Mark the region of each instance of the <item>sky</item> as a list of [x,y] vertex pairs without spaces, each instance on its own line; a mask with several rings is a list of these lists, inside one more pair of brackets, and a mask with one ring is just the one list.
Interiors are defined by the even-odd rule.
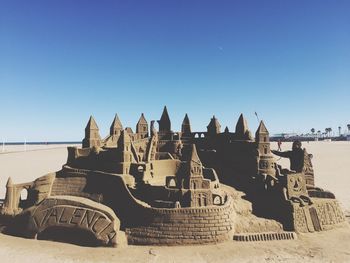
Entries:
[[142,111],[148,121],[160,119],[164,104],[168,109],[174,131],[180,130],[184,114],[188,113],[194,131],[205,131],[210,119],[214,115],[218,118],[223,130],[227,125],[232,132],[240,113],[244,114],[253,133],[258,126],[257,111],[259,119],[264,121],[271,134],[286,132],[308,133],[311,128],[323,131],[327,127],[337,130],[340,125],[344,131],[350,120],[350,0],[313,0],[257,1],[249,0],[175,1],[167,0],[151,1],[106,1],[53,0],[37,1],[0,0],[0,141],[64,141],[81,140],[84,136],[84,129],[90,115],[94,116],[103,138],[108,135],[110,125],[117,112],[124,126],[130,126],[134,129]]

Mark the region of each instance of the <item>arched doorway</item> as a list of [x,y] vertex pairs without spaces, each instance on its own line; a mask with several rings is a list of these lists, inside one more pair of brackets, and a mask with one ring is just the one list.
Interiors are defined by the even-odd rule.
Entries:
[[37,234],[37,239],[42,240],[47,240],[60,242],[69,243],[82,246],[93,247],[101,246],[102,242],[96,238],[96,236],[91,232],[86,230],[75,228],[62,227],[58,226],[53,226],[55,227],[50,227],[41,232]]

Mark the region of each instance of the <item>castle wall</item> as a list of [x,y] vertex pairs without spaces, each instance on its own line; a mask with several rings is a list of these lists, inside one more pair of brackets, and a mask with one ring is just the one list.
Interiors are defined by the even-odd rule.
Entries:
[[112,174],[102,172],[92,171],[81,169],[76,169],[64,166],[62,170],[56,173],[56,177],[51,190],[51,196],[73,196],[84,197],[105,205],[111,208],[116,214],[120,218],[122,227],[138,225],[144,222],[142,215],[146,214],[145,210],[148,206],[147,204],[133,197],[126,185],[122,175]]
[[218,207],[185,208],[171,209],[159,209],[149,208],[150,223],[146,226],[142,226],[131,228],[127,228],[126,232],[129,244],[148,245],[170,245],[193,244],[200,244],[215,243],[225,241],[231,239],[234,231],[233,226],[234,215],[232,201],[230,198],[225,205]]
[[150,183],[154,185],[165,185],[166,179],[165,179],[167,176],[176,175],[181,163],[179,160],[167,159],[169,160],[160,160],[152,161],[150,166],[151,168],[151,173],[153,173],[154,174],[150,176],[152,177],[147,178]]
[[304,233],[331,229],[336,225],[345,221],[345,217],[337,200],[333,199],[319,198],[312,198],[313,204],[314,205],[301,207],[297,204],[293,204],[293,210],[292,217],[294,224],[294,231]]
[[174,209],[160,208],[153,208],[141,201],[134,198],[123,181],[122,176],[65,167],[62,171],[58,172],[51,192],[51,197],[58,196],[67,195],[84,197],[105,205],[112,209],[121,221],[121,228],[126,230],[128,240],[130,244],[165,244],[169,245],[184,244],[195,244],[214,243],[226,240],[233,236],[233,210],[232,201],[230,197],[224,206],[214,206],[195,208],[178,208]]
[[84,191],[87,185],[87,179],[84,175],[83,173],[75,172],[69,172],[69,177],[57,178],[55,180],[52,187],[51,191],[51,195],[53,196],[66,195],[84,197],[91,199],[95,201],[99,201],[101,198],[101,194],[88,193]]
[[144,138],[142,139],[138,139],[133,141],[133,144],[136,150],[137,156],[139,161],[144,161],[146,158],[146,153],[148,144],[150,140],[150,138]]
[[345,221],[345,216],[340,206],[338,201],[334,199],[318,199],[314,204],[321,224],[324,229],[325,229],[334,225]]

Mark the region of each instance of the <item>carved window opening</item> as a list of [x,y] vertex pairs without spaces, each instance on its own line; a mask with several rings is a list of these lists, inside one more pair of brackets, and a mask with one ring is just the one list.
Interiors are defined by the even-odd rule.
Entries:
[[137,166],[139,167],[137,168],[139,173],[143,173],[144,171],[144,167],[140,165],[141,166]]
[[198,206],[202,206],[202,203],[201,200],[202,202],[201,197],[200,195],[197,199]]
[[19,207],[24,208],[26,208],[28,203],[28,193],[27,189],[22,189],[20,193],[20,197],[18,198],[20,198]]
[[193,180],[191,183],[191,187],[192,189],[196,189],[196,184]]
[[221,203],[221,198],[218,196],[216,196],[213,201],[214,205],[220,205]]
[[27,189],[22,189],[20,193],[20,199],[23,201],[27,200],[28,196],[28,192]]
[[176,184],[175,179],[170,179],[169,184],[168,182],[168,187],[171,188],[175,188],[176,186]]

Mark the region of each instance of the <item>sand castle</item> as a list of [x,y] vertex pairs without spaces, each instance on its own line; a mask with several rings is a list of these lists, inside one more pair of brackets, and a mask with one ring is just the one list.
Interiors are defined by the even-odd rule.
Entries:
[[[48,174],[28,183],[16,184],[9,178],[6,186],[7,190],[5,200],[0,212],[1,232],[31,238],[60,240],[79,244],[113,246],[130,244],[161,245],[206,244],[231,240],[244,241],[261,241],[291,239],[297,238],[297,234],[325,230],[346,224],[344,215],[333,194],[316,187],[310,155],[299,144],[287,153],[271,151],[268,130],[261,120],[254,139],[242,114],[239,118],[233,133],[227,128],[221,133],[221,125],[214,115],[204,132],[193,132],[187,114],[182,122],[181,132],[173,132],[166,106],[158,123],[158,132],[155,127],[155,120],[148,123],[143,113],[137,124],[135,133],[129,128],[124,128],[117,115],[112,122],[109,135],[102,140],[98,126],[93,117],[89,118],[81,148],[68,147],[68,160],[60,171]],[[291,170],[279,166],[273,154],[291,158]],[[28,192],[26,201],[20,199],[22,190]]]

